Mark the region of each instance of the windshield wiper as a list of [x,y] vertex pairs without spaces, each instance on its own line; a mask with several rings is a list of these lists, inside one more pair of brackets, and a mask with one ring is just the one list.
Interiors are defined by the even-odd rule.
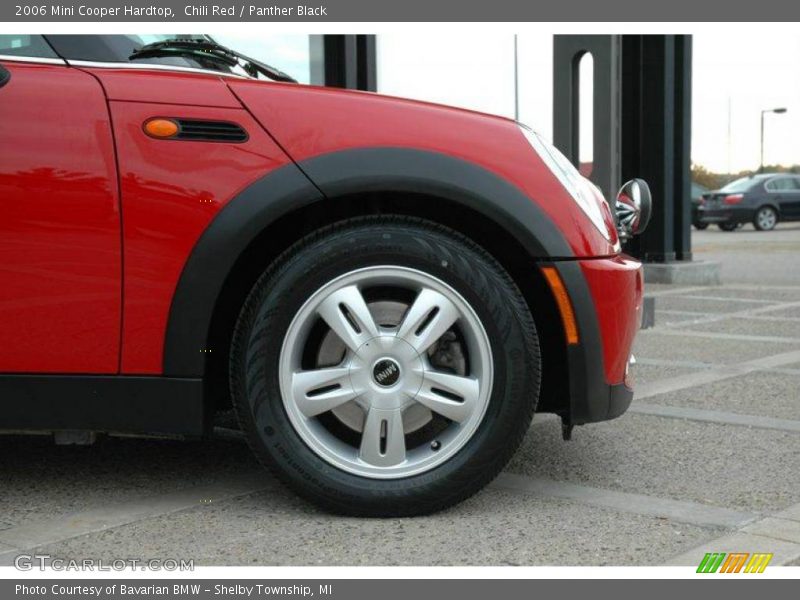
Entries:
[[176,56],[189,56],[201,60],[205,60],[220,63],[230,67],[239,66],[245,70],[250,76],[257,78],[261,74],[275,81],[298,83],[295,79],[283,72],[267,64],[239,53],[220,44],[210,39],[184,38],[175,38],[145,45],[133,51],[128,60]]

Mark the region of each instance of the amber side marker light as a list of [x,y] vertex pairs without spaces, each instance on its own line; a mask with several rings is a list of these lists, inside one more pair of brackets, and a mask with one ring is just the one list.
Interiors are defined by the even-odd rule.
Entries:
[[579,343],[579,338],[577,325],[574,313],[570,299],[562,280],[555,267],[542,267],[541,270],[547,281],[556,300],[561,316],[568,345],[574,345]]
[[149,136],[160,139],[167,139],[176,136],[180,130],[178,123],[170,119],[154,118],[145,122],[144,126],[144,130]]

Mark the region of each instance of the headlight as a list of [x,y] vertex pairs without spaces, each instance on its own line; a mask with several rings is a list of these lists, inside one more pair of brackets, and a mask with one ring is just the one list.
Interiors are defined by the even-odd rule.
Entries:
[[518,124],[521,130],[535,151],[591,221],[607,240],[613,244],[617,243],[611,212],[601,193],[595,193],[592,184],[582,176],[574,166],[560,151],[534,131],[522,124]]

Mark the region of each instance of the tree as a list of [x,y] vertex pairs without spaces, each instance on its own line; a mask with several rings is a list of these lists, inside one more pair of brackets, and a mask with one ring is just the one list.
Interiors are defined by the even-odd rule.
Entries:
[[709,189],[717,189],[718,177],[716,174],[710,172],[708,169],[701,165],[692,164],[691,169],[691,177],[692,181]]

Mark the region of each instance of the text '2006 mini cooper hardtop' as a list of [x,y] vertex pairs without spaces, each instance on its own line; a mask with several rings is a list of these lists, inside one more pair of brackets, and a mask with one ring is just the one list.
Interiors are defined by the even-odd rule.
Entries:
[[649,216],[650,192],[640,179],[624,185],[614,207],[554,147],[527,128],[509,119],[373,94],[297,85],[279,71],[202,37],[138,36],[0,36],[0,139],[0,399],[0,430],[143,432],[198,437],[208,433],[215,411],[234,406],[242,429],[258,458],[299,494],[333,511],[359,515],[409,515],[432,512],[465,499],[493,479],[516,451],[535,411],[557,413],[566,427],[609,419],[624,413],[632,398],[627,372],[643,296],[641,265],[620,252],[620,240],[643,230]]

